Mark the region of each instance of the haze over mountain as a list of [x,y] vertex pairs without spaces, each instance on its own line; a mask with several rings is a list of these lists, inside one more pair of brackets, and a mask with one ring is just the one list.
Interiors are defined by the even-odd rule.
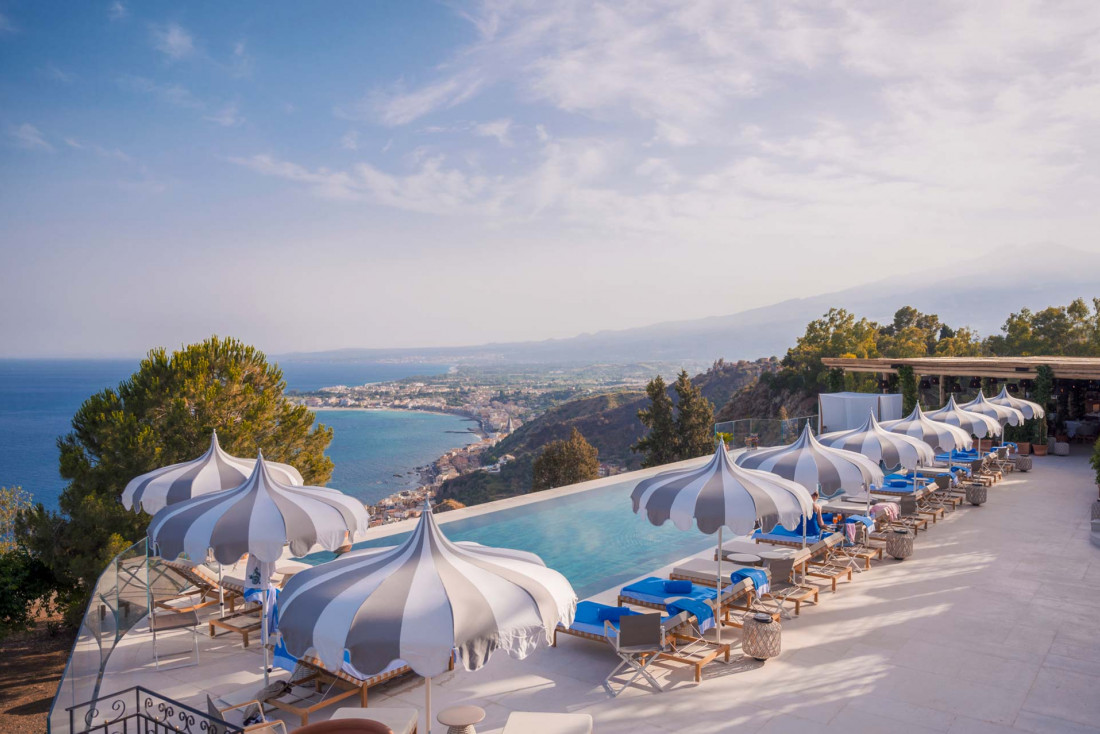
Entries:
[[[1066,304],[1075,298],[1100,296],[1100,252],[1088,252],[1052,245],[1004,249],[995,256],[974,260],[961,253],[957,260],[921,269],[919,252],[914,252],[898,272],[862,286],[806,298],[787,299],[768,306],[737,313],[694,320],[664,322],[633,329],[600,331],[569,338],[533,342],[495,343],[467,347],[411,349],[353,349],[283,355],[283,359],[364,360],[395,359],[399,360],[544,363],[565,362],[627,362],[730,359],[749,359],[782,354],[803,331],[807,322],[838,306],[877,321],[889,321],[897,309],[907,305],[938,315],[951,326],[970,326],[984,336],[998,332],[1010,312]],[[736,288],[738,280],[752,274],[730,273],[729,288]]]

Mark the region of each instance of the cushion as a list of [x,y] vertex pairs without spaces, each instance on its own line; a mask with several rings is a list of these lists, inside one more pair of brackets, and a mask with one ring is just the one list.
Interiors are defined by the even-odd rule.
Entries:
[[691,580],[670,580],[664,582],[664,589],[666,593],[675,594],[684,594],[691,593],[693,586]]
[[634,615],[639,613],[624,607],[613,607],[607,606],[600,609],[598,613],[598,622],[610,621],[617,623],[621,617],[626,616]]

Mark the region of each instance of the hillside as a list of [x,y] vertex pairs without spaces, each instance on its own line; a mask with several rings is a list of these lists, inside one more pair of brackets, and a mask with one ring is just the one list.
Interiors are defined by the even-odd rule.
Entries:
[[[567,438],[575,426],[599,451],[600,461],[635,469],[640,467],[641,458],[630,449],[645,432],[636,414],[648,400],[642,392],[620,391],[606,393],[570,401],[557,406],[522,426],[513,434],[505,438],[485,456],[492,461],[508,453],[517,459],[505,465],[499,473],[473,472],[445,482],[439,493],[440,498],[451,498],[470,505],[524,493],[530,490],[533,459],[548,442]],[[707,371],[694,377],[693,382],[717,409],[745,386],[754,383],[762,372],[776,370],[777,362],[769,360],[731,362],[717,361]]]
[[[1002,248],[974,259],[969,252],[960,254],[958,261],[938,264],[921,273],[919,261],[898,260],[898,267],[906,276],[884,272],[882,280],[806,298],[792,299],[727,315],[661,323],[630,329],[601,331],[564,339],[435,349],[352,349],[311,355],[318,358],[379,360],[416,359],[430,362],[467,361],[494,363],[601,362],[625,363],[652,360],[712,360],[716,355],[737,357],[782,354],[802,332],[806,324],[832,307],[841,307],[875,320],[886,321],[904,304],[941,317],[946,323],[971,326],[983,335],[996,334],[1008,314],[1024,307],[1035,309],[1095,294],[1100,254],[1046,244],[1038,248]],[[1030,267],[1047,262],[1051,267]]]

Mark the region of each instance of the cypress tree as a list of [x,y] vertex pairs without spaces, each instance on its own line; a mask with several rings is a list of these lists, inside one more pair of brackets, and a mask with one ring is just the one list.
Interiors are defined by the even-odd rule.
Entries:
[[667,385],[659,374],[647,384],[646,391],[650,401],[649,407],[638,411],[638,418],[648,429],[648,433],[631,448],[634,452],[643,454],[642,466],[647,468],[662,465],[675,461],[677,457],[677,441],[676,424],[673,414],[673,402],[668,394]]
[[715,447],[713,406],[708,399],[703,396],[699,388],[693,383],[685,370],[681,371],[674,386],[678,399],[678,413],[675,423],[676,430],[677,458],[681,460],[702,456],[712,453]]

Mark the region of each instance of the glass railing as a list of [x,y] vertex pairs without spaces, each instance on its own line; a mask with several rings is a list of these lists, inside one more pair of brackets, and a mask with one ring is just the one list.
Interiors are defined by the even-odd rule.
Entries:
[[111,654],[124,635],[146,616],[154,600],[178,594],[186,585],[161,564],[160,559],[148,557],[147,541],[143,539],[124,550],[109,562],[96,583],[50,710],[47,730],[52,734],[71,734],[68,708],[98,698],[104,671]]
[[794,442],[808,422],[816,430],[817,415],[783,419],[746,419],[722,422],[715,425],[715,434],[724,436],[729,449],[778,446]]

